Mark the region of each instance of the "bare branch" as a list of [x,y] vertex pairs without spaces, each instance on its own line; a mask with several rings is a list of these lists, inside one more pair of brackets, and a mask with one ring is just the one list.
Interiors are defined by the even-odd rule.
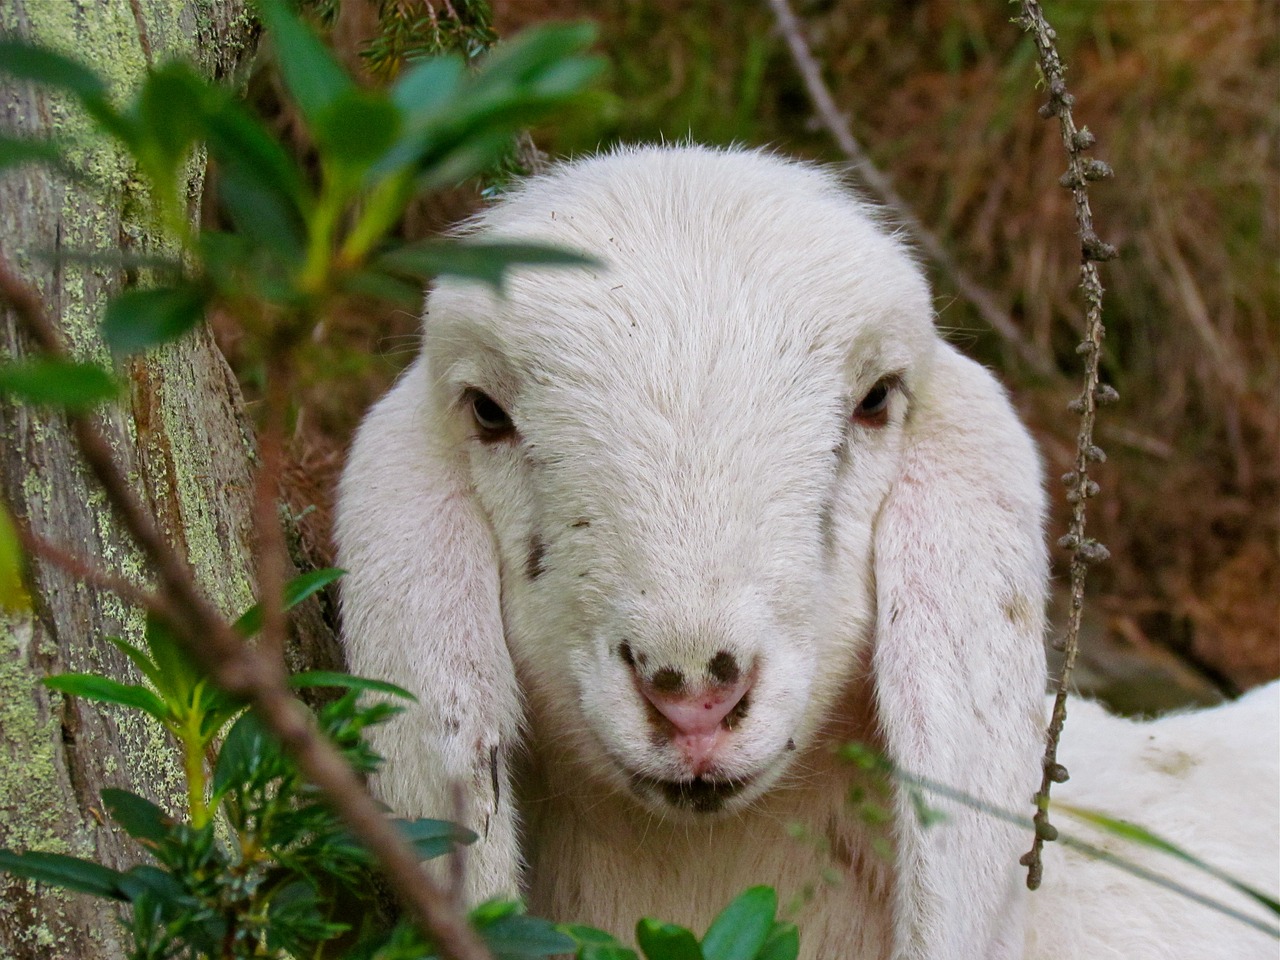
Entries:
[[279,514],[279,488],[283,467],[283,438],[288,394],[288,364],[282,351],[272,351],[268,362],[264,417],[259,442],[259,464],[255,483],[254,524],[257,538],[256,573],[263,617],[259,649],[283,666],[287,631],[283,599],[288,556]]
[[1065,70],[1054,42],[1057,35],[1046,20],[1037,0],[1021,0],[1020,25],[1033,35],[1049,99],[1039,110],[1044,119],[1058,117],[1069,167],[1059,182],[1072,191],[1081,245],[1081,286],[1085,307],[1085,337],[1076,350],[1084,359],[1082,392],[1068,407],[1080,416],[1074,469],[1062,478],[1072,510],[1069,532],[1058,544],[1071,551],[1070,578],[1071,603],[1063,648],[1065,652],[1047,737],[1041,786],[1035,797],[1035,841],[1021,861],[1028,869],[1027,887],[1037,889],[1042,877],[1041,851],[1044,842],[1057,839],[1057,831],[1048,820],[1049,796],[1053,783],[1067,780],[1068,770],[1057,762],[1057,749],[1066,714],[1066,695],[1077,654],[1084,599],[1085,580],[1089,566],[1108,559],[1105,546],[1086,536],[1086,501],[1100,492],[1098,485],[1089,475],[1090,465],[1104,461],[1106,455],[1093,439],[1097,406],[1119,399],[1113,387],[1099,383],[1099,361],[1104,331],[1101,310],[1103,290],[1096,263],[1115,258],[1115,248],[1101,240],[1095,231],[1087,193],[1087,182],[1111,176],[1111,170],[1104,162],[1083,156],[1096,140],[1087,129],[1077,129],[1070,109],[1074,101],[1065,84]]
[[959,265],[938,237],[924,225],[909,205],[897,192],[888,176],[876,167],[854,135],[848,117],[839,110],[803,34],[801,25],[791,8],[788,0],[769,0],[779,29],[786,40],[792,56],[823,126],[852,163],[859,178],[878,201],[889,208],[896,220],[904,226],[916,244],[952,282],[963,298],[972,304],[986,323],[1004,339],[1030,368],[1043,375],[1051,375],[1055,372],[1049,359],[1026,340],[1006,310],[1000,306],[993,292],[975,280]]
[[[247,645],[199,590],[186,561],[167,543],[114,460],[109,446],[88,413],[69,413],[68,418],[82,455],[125,525],[150,562],[159,580],[167,623],[202,667],[226,690],[249,701],[306,778],[319,789],[350,829],[376,856],[395,894],[444,956],[456,960],[492,960],[486,948],[442,888],[420,868],[417,856],[332,744],[317,734],[307,710],[290,694],[281,660]],[[58,359],[69,356],[55,327],[36,294],[12,272],[5,260],[0,257],[0,299],[9,301],[21,323],[46,353]]]
[[46,560],[83,583],[97,589],[113,593],[132,605],[164,616],[166,620],[172,619],[172,612],[164,603],[162,597],[148,591],[134,582],[96,565],[90,560],[36,534],[25,521],[15,515],[12,519],[16,534],[25,554]]

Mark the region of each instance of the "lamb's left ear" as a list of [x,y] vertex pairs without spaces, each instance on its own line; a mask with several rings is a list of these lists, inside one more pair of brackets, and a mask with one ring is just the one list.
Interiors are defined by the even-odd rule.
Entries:
[[[878,717],[889,756],[904,775],[919,777],[971,796],[981,803],[1030,816],[1042,750],[1045,665],[1042,640],[1047,568],[1043,536],[1044,499],[1037,454],[1029,436],[989,372],[943,345],[923,383],[914,384],[900,473],[882,509],[875,531],[877,622],[873,661]],[[1030,846],[1030,834],[992,816],[925,791],[917,797],[946,818],[933,824],[922,818],[911,788],[900,780],[897,807],[898,883],[895,907],[895,960],[1001,960],[1021,956],[1023,930],[1020,852]]]

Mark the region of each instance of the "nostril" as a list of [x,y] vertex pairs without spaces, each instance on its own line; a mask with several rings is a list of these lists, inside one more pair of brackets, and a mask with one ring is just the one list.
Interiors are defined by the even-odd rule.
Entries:
[[671,723],[679,735],[692,736],[712,733],[721,728],[732,715],[735,724],[741,717],[734,712],[744,700],[751,685],[750,679],[741,679],[734,683],[713,686],[695,693],[664,691],[652,683],[640,685],[641,691],[650,704]]
[[741,675],[741,669],[734,655],[726,651],[720,651],[708,662],[707,671],[714,682],[726,685],[735,683]]
[[656,671],[648,684],[657,692],[664,695],[677,694],[682,690],[685,684],[684,674],[675,668],[664,667]]

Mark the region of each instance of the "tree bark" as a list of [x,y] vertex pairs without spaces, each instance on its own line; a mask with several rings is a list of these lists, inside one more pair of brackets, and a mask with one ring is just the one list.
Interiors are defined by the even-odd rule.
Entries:
[[[103,638],[114,635],[141,642],[141,613],[42,562],[31,562],[32,614],[0,621],[0,847],[49,850],[90,857],[123,868],[143,860],[141,849],[103,819],[98,792],[105,786],[124,786],[180,811],[181,777],[172,744],[154,723],[131,711],[61,697],[42,688],[40,677],[61,671],[94,671],[138,683],[133,667]],[[227,615],[239,614],[252,600],[252,434],[234,377],[204,329],[120,371],[131,387],[124,403],[101,413],[102,427],[168,536],[183,547],[206,592]],[[121,270],[60,263],[46,255],[61,249],[163,251],[167,242],[141,217],[141,187],[126,155],[97,138],[65,99],[24,83],[0,87],[0,110],[6,131],[76,140],[75,159],[97,182],[90,188],[29,168],[0,178],[0,255],[36,286],[77,356],[108,361],[96,329],[106,298],[121,286]],[[88,62],[125,97],[149,64],[180,56],[197,61],[210,76],[228,76],[248,50],[255,31],[240,0],[8,0],[0,6],[0,31],[40,42]],[[85,475],[60,414],[4,404],[0,406],[0,494],[39,533],[141,583],[150,579],[137,551]],[[0,958],[117,958],[126,953],[115,910],[104,902],[0,875]],[[0,307],[0,349],[7,359],[29,353],[32,345],[16,331],[10,311]],[[196,157],[188,184],[193,214],[199,209],[204,165]],[[317,633],[312,639],[331,652],[333,639]]]

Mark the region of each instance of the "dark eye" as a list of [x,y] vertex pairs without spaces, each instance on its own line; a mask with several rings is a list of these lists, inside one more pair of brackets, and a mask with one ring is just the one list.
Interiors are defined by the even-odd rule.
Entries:
[[889,403],[894,383],[891,378],[883,378],[874,385],[856,406],[852,419],[860,425],[871,427],[882,427],[888,422]]
[[495,442],[511,436],[514,432],[514,426],[510,418],[498,403],[482,391],[472,388],[466,392],[465,397],[481,439],[487,442]]

